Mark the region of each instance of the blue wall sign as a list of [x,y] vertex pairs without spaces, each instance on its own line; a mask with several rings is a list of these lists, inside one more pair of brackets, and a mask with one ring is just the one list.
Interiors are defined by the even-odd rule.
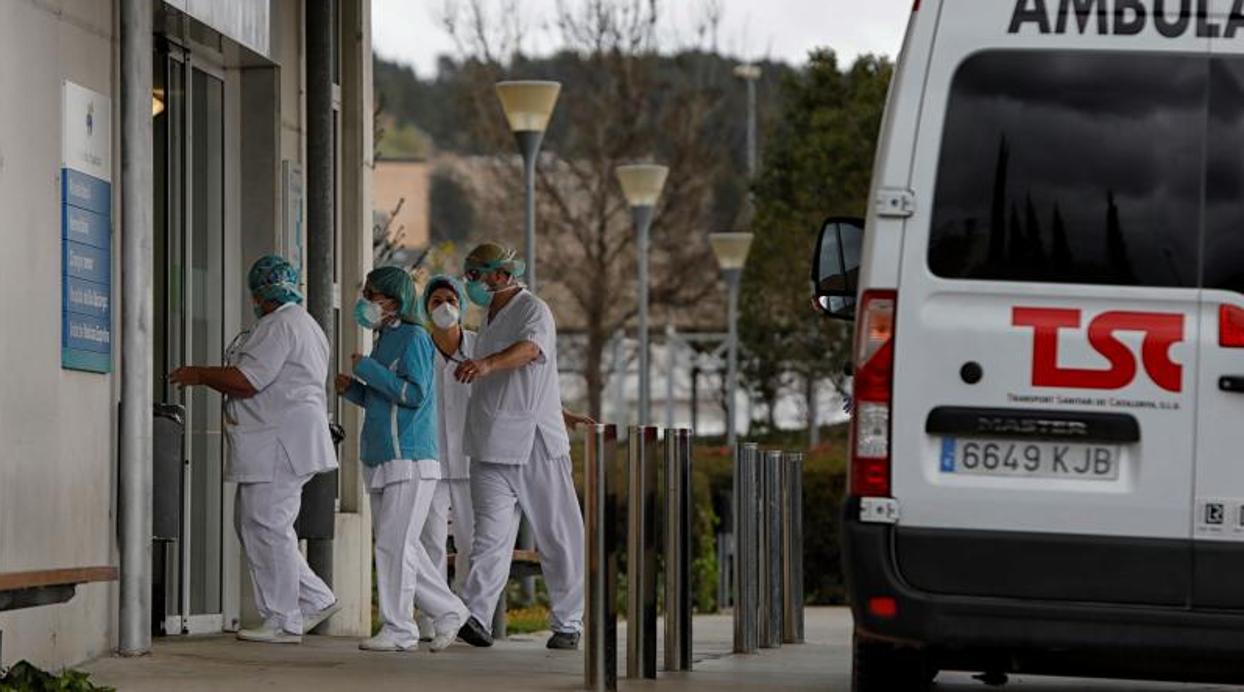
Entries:
[[62,292],[62,368],[105,373],[112,371],[111,199],[110,98],[67,81],[63,83],[61,198]]

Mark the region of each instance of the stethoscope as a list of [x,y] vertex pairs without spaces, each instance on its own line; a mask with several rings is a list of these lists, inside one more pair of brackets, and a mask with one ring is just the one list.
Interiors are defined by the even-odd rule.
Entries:
[[469,360],[466,356],[463,350],[463,346],[465,342],[465,334],[460,332],[459,342],[455,351],[455,354],[451,355],[446,354],[437,347],[437,352],[449,362],[457,364],[462,364]]

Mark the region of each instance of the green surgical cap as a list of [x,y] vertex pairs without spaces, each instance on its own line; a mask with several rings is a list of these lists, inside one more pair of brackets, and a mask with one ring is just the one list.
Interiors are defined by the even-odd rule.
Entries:
[[525,271],[525,262],[517,257],[517,253],[512,249],[497,243],[486,243],[476,247],[467,257],[464,264],[464,271],[478,270],[487,273],[500,270],[506,272],[513,277],[521,277]]
[[375,269],[367,275],[366,285],[374,291],[398,301],[400,317],[404,322],[417,323],[419,309],[415,285],[407,272],[399,267],[388,266]]

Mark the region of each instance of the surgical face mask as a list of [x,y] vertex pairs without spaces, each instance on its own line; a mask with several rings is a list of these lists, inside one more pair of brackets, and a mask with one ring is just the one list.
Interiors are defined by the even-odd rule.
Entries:
[[458,324],[460,315],[459,309],[451,303],[445,302],[434,309],[431,315],[431,319],[435,326],[442,330],[446,330]]
[[357,323],[361,326],[367,329],[376,329],[381,326],[384,319],[384,310],[377,302],[370,301],[365,298],[360,298],[356,303],[354,314]]
[[493,292],[490,288],[487,283],[481,280],[467,282],[466,291],[469,299],[474,303],[482,307],[489,306],[493,298]]

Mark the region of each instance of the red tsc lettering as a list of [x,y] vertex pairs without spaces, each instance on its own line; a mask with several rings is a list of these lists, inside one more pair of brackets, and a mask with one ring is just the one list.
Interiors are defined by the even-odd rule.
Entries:
[[1063,368],[1058,365],[1059,329],[1080,329],[1081,309],[1014,307],[1013,312],[1013,326],[1032,327],[1034,335],[1032,385],[1038,387],[1094,389],[1119,389],[1133,383],[1137,372],[1136,357],[1127,346],[1114,335],[1118,332],[1139,332],[1144,334],[1141,350],[1141,361],[1146,372],[1155,384],[1165,390],[1178,393],[1182,390],[1182,366],[1170,359],[1170,348],[1183,340],[1184,314],[1113,311],[1100,314],[1089,323],[1087,337],[1090,345],[1111,364],[1105,369],[1077,368]]

